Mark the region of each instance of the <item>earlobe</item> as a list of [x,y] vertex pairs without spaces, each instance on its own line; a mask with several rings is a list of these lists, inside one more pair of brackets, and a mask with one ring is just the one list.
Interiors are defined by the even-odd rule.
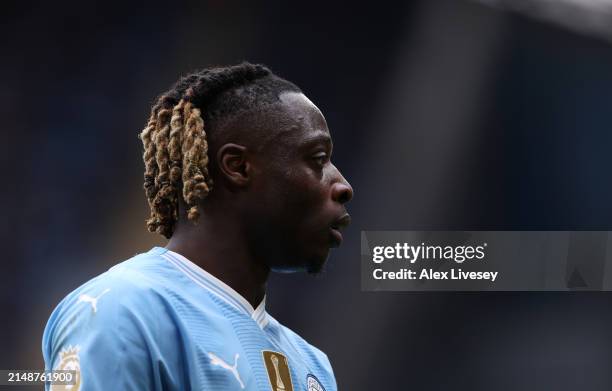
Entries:
[[238,187],[246,186],[249,182],[250,163],[247,158],[247,148],[241,145],[229,143],[220,147],[217,153],[217,163],[221,174],[229,184]]

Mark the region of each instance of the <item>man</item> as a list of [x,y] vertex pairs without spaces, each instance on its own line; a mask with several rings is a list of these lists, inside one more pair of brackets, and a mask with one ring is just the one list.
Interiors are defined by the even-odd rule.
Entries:
[[276,76],[263,66],[244,63],[236,66],[208,69],[185,76],[159,98],[141,135],[144,146],[145,188],[151,210],[148,228],[170,239],[165,248],[157,247],[119,264],[70,293],[53,312],[43,335],[43,352],[47,369],[78,369],[77,384],[69,389],[96,390],[337,390],[329,358],[265,312],[266,282],[270,271],[316,273],[322,270],[330,249],[343,241],[340,230],[351,221],[344,206],[352,197],[353,190],[331,161],[332,141],[322,112],[293,84]]

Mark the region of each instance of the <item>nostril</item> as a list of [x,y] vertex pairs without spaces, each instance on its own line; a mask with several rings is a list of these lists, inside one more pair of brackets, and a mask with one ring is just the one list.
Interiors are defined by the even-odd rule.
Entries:
[[353,195],[353,189],[349,186],[351,185],[342,184],[338,184],[334,190],[334,200],[342,204],[349,202],[352,199]]

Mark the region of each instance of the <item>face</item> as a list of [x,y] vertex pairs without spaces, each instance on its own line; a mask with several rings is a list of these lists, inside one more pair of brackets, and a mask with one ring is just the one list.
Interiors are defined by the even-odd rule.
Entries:
[[353,192],[351,186],[332,163],[332,139],[324,117],[318,108],[303,93],[287,92],[280,96],[281,102],[270,116],[267,128],[273,127],[261,141],[258,149],[251,158],[253,162],[253,181],[249,191],[251,198],[251,237],[261,256],[272,270],[284,272],[303,271],[314,273],[321,271],[331,248],[339,246],[342,241],[341,230],[351,221],[344,205],[352,198]]

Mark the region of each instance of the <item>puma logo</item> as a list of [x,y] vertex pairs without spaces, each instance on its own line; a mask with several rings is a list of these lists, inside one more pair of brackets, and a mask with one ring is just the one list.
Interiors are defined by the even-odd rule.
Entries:
[[235,377],[240,384],[241,388],[244,390],[245,386],[240,377],[237,368],[237,362],[239,355],[237,352],[235,355],[234,365],[232,367],[223,360],[214,354],[209,352],[208,355],[213,365],[219,366],[233,373]]
[[101,293],[96,297],[92,297],[92,296],[85,294],[81,294],[78,299],[78,302],[84,302],[89,303],[92,307],[93,312],[96,313],[97,311],[97,303],[98,301],[102,296],[110,291],[110,288],[107,288]]

